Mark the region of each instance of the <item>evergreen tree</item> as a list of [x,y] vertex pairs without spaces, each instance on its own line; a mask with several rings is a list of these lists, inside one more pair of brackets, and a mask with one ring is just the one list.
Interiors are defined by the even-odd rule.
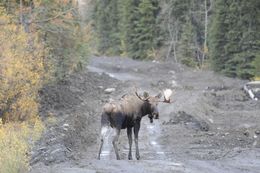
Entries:
[[104,54],[118,54],[122,52],[124,54],[134,58],[144,59],[148,56],[148,52],[154,49],[156,44],[155,42],[156,34],[156,17],[158,10],[158,4],[157,0],[127,0],[123,1],[115,0],[100,0],[96,2],[96,11],[94,16],[98,37],[98,47],[100,52]]
[[222,72],[227,75],[232,77],[249,78],[253,77],[256,70],[253,63],[259,54],[259,24],[258,20],[259,2],[255,1],[249,1],[245,0],[239,1],[234,1],[231,0],[227,1],[218,1],[216,5],[216,13],[213,19],[212,29],[211,36],[211,55],[213,66],[216,71]]
[[224,45],[226,44],[227,40],[227,36],[226,34],[228,30],[226,19],[226,15],[227,7],[226,0],[218,0],[220,1],[216,1],[215,8],[215,13],[214,15],[210,33],[211,33],[209,43],[210,51],[210,55],[212,63],[212,66],[215,71],[221,71],[221,69],[224,69],[224,65],[227,60],[226,52],[224,49]]
[[156,27],[156,16],[158,8],[158,3],[156,0],[150,1],[152,0],[141,0],[137,8],[139,17],[137,21],[136,20],[136,25],[134,38],[132,42],[132,47],[136,47],[133,51],[129,52],[132,56],[134,58],[139,59],[143,59],[148,57],[148,53],[154,49],[156,45],[155,41],[156,35]]
[[197,65],[196,62],[196,57],[195,53],[196,49],[194,44],[195,36],[196,36],[195,33],[194,28],[190,20],[188,18],[185,26],[184,24],[183,30],[179,43],[178,50],[180,57],[180,62],[184,64],[191,67],[195,67]]
[[119,23],[120,31],[121,49],[124,55],[128,55],[131,56],[131,53],[128,52],[134,52],[136,48],[136,45],[132,44],[133,41],[136,34],[135,33],[136,24],[138,19],[138,13],[137,8],[139,1],[137,0],[126,0],[122,1],[117,1],[119,2],[118,7],[119,5],[120,19]]
[[118,1],[120,0],[110,0],[110,1],[107,7],[108,8],[107,12],[109,13],[107,14],[109,19],[108,20],[109,38],[110,39],[109,41],[110,43],[109,48],[107,51],[108,54],[116,55],[120,53],[120,39],[119,22],[119,18]]
[[96,2],[94,18],[95,24],[95,28],[97,33],[98,39],[98,51],[103,54],[108,49],[109,45],[109,32],[107,24],[108,20],[107,16],[105,12],[106,7],[108,3],[108,1],[106,0],[97,0]]
[[120,47],[119,27],[118,28],[119,16],[117,2],[117,0],[98,0],[96,3],[94,18],[95,20],[95,26],[98,37],[98,49],[100,53],[105,54],[118,54],[120,50],[119,45]]

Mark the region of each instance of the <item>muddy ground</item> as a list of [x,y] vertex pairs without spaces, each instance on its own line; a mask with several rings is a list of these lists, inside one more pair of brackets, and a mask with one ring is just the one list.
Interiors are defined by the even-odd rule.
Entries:
[[[36,145],[31,154],[31,173],[50,172],[62,172],[66,173],[89,172],[190,172],[198,173],[205,172],[234,172],[238,173],[247,172],[257,173],[260,169],[260,102],[251,100],[241,89],[246,81],[224,77],[209,71],[190,69],[181,65],[168,62],[135,61],[127,58],[118,58],[96,57],[91,59],[87,69],[74,75],[58,84],[46,86],[41,92],[41,115],[47,125],[46,131],[42,138]],[[159,104],[160,118],[151,125],[147,117],[143,118],[139,141],[141,160],[127,161],[128,147],[126,134],[123,130],[120,139],[120,152],[123,160],[117,161],[111,144],[112,130],[108,133],[101,160],[96,160],[97,151],[99,140],[101,106],[110,99],[119,99],[123,94],[133,92],[135,85],[140,92],[147,91],[152,94],[156,94],[166,87],[175,90],[172,98],[174,102],[170,104]],[[109,94],[103,91],[107,88],[115,88],[115,91]]]

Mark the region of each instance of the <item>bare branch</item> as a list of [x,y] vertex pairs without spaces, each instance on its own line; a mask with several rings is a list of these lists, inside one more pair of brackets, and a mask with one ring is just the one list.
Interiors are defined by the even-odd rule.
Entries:
[[[51,22],[49,21],[51,21],[65,15],[69,12],[72,12],[70,11],[77,9],[75,8],[71,8],[67,10],[58,14],[53,17],[47,18],[48,19],[37,20],[27,21],[23,22],[26,24],[39,23]],[[5,22],[1,22],[0,20],[0,26],[3,25],[18,24],[22,24],[21,20],[19,21],[15,21]]]
[[71,8],[67,10],[61,13],[60,13],[53,17],[41,20],[37,20],[29,22],[28,24],[35,23],[41,23],[48,22],[52,20],[56,19],[61,16],[65,15],[69,12],[70,12],[76,8]]
[[207,12],[210,12],[212,9],[213,4],[212,6],[213,2],[214,1],[210,0],[210,5],[208,9],[207,8]]

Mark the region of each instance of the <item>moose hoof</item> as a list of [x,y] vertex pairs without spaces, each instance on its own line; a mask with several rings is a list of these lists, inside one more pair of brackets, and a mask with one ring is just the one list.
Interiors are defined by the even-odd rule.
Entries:
[[140,160],[140,156],[136,156],[136,159],[139,160]]
[[128,159],[131,160],[133,160],[131,155],[130,157],[129,155]]

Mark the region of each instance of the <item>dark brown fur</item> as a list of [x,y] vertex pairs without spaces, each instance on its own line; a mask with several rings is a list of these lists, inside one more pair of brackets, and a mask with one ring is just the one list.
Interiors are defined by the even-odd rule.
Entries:
[[142,100],[135,95],[124,95],[118,102],[114,102],[108,103],[104,105],[102,114],[101,123],[102,129],[101,136],[101,140],[100,147],[98,155],[98,159],[100,159],[100,155],[101,153],[104,140],[104,135],[103,130],[109,126],[110,126],[116,130],[116,134],[113,139],[113,146],[115,150],[116,157],[119,161],[120,157],[119,156],[117,144],[121,129],[127,129],[127,134],[129,142],[129,153],[128,157],[130,161],[132,158],[132,150],[131,152],[132,144],[132,132],[134,129],[134,136],[136,148],[136,159],[140,159],[138,144],[138,135],[140,127],[141,120],[144,116],[148,115],[152,124],[153,118],[158,119],[159,115],[157,107],[160,96],[150,97],[146,100]]

